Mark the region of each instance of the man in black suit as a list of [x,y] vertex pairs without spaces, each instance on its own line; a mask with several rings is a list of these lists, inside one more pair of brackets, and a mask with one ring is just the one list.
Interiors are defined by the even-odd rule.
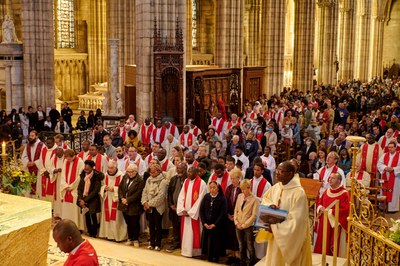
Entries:
[[86,160],[84,163],[84,169],[80,175],[80,182],[78,186],[78,195],[77,204],[81,209],[85,216],[87,231],[91,237],[96,237],[98,232],[99,224],[97,218],[97,213],[101,213],[101,204],[100,197],[99,193],[101,188],[101,182],[104,178],[104,174],[94,169],[95,163],[91,160]]
[[119,185],[118,192],[118,210],[123,212],[124,219],[127,225],[128,237],[127,245],[131,245],[133,240],[133,244],[135,247],[139,247],[140,220],[140,216],[143,211],[143,207],[141,203],[141,198],[145,183],[141,176],[138,173],[138,168],[136,164],[130,164],[126,170],[126,173],[123,178]]

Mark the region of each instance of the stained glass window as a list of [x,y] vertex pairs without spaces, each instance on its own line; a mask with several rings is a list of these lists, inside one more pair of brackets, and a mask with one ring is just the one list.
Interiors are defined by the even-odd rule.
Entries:
[[55,0],[54,7],[54,11],[53,15],[55,27],[55,48],[75,48],[75,35],[74,12],[74,0]]
[[197,46],[197,0],[192,0],[192,48],[196,48]]

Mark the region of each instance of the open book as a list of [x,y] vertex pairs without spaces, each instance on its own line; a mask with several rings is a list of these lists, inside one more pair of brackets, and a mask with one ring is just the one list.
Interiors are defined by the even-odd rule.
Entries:
[[278,223],[282,222],[286,219],[288,215],[288,211],[280,209],[273,209],[268,206],[264,205],[260,205],[259,211],[254,226],[257,228],[267,228],[269,224],[274,223]]

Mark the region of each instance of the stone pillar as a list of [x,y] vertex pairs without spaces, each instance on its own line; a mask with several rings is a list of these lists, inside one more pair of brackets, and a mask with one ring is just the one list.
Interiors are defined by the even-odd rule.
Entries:
[[374,0],[372,1],[371,20],[372,18],[371,25],[371,33],[370,52],[369,67],[368,78],[372,78],[376,76],[382,76],[383,72],[383,48],[384,24],[386,17],[386,9],[382,2],[383,1]]
[[192,63],[192,14],[192,0],[186,0],[186,63],[187,65],[191,65]]
[[355,49],[354,45],[355,41],[355,22],[354,18],[355,14],[355,4],[353,0],[344,0],[339,7],[339,35],[338,58],[339,63],[338,80],[346,82],[349,80],[354,78],[354,53]]
[[[136,88],[137,100],[136,105],[137,107],[136,112],[139,120],[144,122],[144,118],[153,116],[154,104],[153,98],[154,86],[154,62],[153,47],[154,19],[157,19],[157,26],[163,36],[173,31],[175,37],[176,18],[178,17],[181,23],[182,30],[184,35],[186,34],[186,0],[179,0],[175,1],[169,0],[144,0],[135,2],[136,21],[135,44],[136,54],[135,58],[136,62]],[[186,36],[183,37],[184,47],[186,47]],[[185,100],[182,104],[185,106]],[[184,77],[184,83],[186,78]]]
[[99,83],[106,82],[108,77],[107,76],[107,41],[106,30],[107,26],[106,19],[106,0],[89,0],[89,7],[90,13],[88,25],[88,46],[89,68],[89,84]]
[[216,37],[215,60],[215,64],[221,67],[232,68],[241,68],[243,65],[243,0],[218,0],[216,10]]
[[319,33],[318,40],[319,55],[318,60],[318,83],[327,84],[336,84],[337,78],[336,67],[338,63],[337,54],[337,35],[338,9],[338,5],[336,0],[318,0],[317,4],[318,8],[319,15],[318,32]]
[[119,39],[118,56],[118,61],[119,85],[118,89],[124,100],[125,72],[125,65],[131,65],[135,64],[135,36],[136,26],[135,1],[129,0],[107,0],[107,39]]
[[283,89],[284,67],[285,36],[282,32],[285,32],[286,10],[286,5],[285,1],[264,0],[262,1],[261,22],[261,65],[266,67],[264,81],[263,92],[270,96],[275,93],[279,93]]
[[119,40],[117,39],[110,39],[108,40],[109,48],[109,52],[110,56],[109,57],[109,93],[108,97],[110,100],[110,113],[116,113],[116,101],[115,103],[116,94],[119,93],[119,77],[118,73],[119,67],[118,63],[119,61],[118,52]]
[[54,47],[53,8],[53,0],[39,0],[35,1],[27,0],[21,0],[22,16],[22,38],[24,49],[23,55],[24,73],[24,93],[25,99],[24,106],[32,105],[33,106],[41,105],[45,108],[55,103],[54,90]]
[[355,48],[356,46],[355,57],[355,72],[354,78],[360,79],[362,81],[368,81],[368,67],[369,55],[370,33],[370,22],[371,0],[359,0],[357,7],[356,30],[356,41]]
[[256,0],[254,1],[250,1],[246,4],[245,8],[246,12],[248,25],[247,26],[247,32],[246,45],[247,49],[246,53],[247,57],[247,66],[259,66],[260,62],[259,60],[260,38],[260,0]]
[[295,35],[294,40],[294,45],[293,76],[293,88],[304,91],[313,89],[313,75],[314,71],[313,67],[314,45],[315,15],[315,0],[295,0],[295,27],[294,31]]

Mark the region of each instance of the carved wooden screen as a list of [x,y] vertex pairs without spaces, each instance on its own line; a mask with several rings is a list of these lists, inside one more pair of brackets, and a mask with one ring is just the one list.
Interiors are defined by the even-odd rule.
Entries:
[[154,113],[155,118],[169,118],[177,124],[180,125],[184,124],[183,117],[183,47],[183,35],[178,20],[176,26],[176,36],[173,44],[169,43],[169,40],[163,37],[155,22],[154,33]]
[[213,102],[217,106],[218,100],[222,100],[224,104],[227,113],[231,113],[233,112],[238,113],[240,109],[240,95],[241,91],[240,86],[240,69],[204,69],[202,70],[187,70],[186,74],[187,84],[187,93],[186,114],[188,118],[193,118],[196,124],[200,126],[202,130],[207,127],[209,123],[209,117],[208,112]]

